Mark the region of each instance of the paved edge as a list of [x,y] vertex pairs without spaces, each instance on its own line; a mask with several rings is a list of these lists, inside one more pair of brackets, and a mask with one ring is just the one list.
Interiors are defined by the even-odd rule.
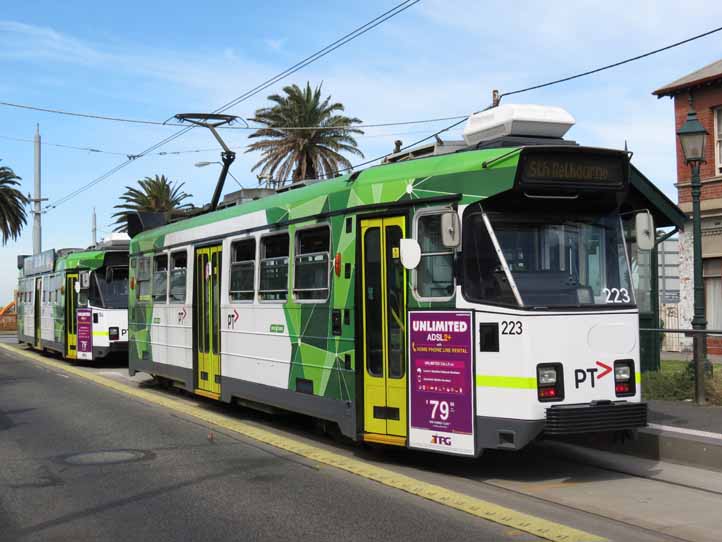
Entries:
[[18,354],[50,367],[66,372],[124,394],[185,414],[269,445],[382,484],[498,524],[504,525],[554,542],[607,542],[605,538],[527,514],[416,479],[351,458],[308,445],[217,413],[207,411],[201,407],[117,382],[105,377],[90,373],[72,365],[46,358],[39,354],[16,346],[0,343],[0,348],[12,353]]

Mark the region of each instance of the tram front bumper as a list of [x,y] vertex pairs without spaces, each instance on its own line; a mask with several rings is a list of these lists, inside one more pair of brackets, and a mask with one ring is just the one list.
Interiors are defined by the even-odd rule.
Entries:
[[546,413],[546,422],[544,428],[544,435],[570,435],[574,434],[610,432],[635,429],[647,426],[647,404],[642,402],[612,401],[581,404],[557,405],[547,408]]

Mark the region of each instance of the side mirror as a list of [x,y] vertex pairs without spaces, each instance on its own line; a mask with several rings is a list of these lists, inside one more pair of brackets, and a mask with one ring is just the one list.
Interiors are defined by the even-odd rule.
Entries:
[[645,210],[640,212],[635,215],[635,224],[637,245],[640,250],[653,250],[655,243],[655,230],[653,217],[649,211]]
[[421,258],[421,249],[419,243],[414,239],[400,239],[400,257],[403,267],[409,270],[415,269],[419,265]]
[[460,245],[461,239],[461,231],[458,213],[451,211],[442,214],[441,219],[441,226],[442,242],[445,247],[450,248],[456,248]]

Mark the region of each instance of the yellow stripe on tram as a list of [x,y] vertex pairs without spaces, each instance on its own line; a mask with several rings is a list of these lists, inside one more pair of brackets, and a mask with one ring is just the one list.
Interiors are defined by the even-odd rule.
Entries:
[[476,377],[476,383],[477,387],[490,387],[503,388],[526,389],[535,389],[537,386],[536,379],[532,377],[504,376],[478,375]]
[[301,456],[325,465],[339,469],[405,492],[501,525],[507,526],[553,542],[607,542],[605,538],[548,520],[527,514],[405,475],[350,457],[310,445],[258,427],[212,409],[204,408],[202,404],[194,404],[164,395],[155,391],[133,387],[87,371],[75,366],[53,360],[12,345],[0,343],[0,348],[26,357],[40,363],[90,381],[113,390],[186,415],[237,433],[260,442]]

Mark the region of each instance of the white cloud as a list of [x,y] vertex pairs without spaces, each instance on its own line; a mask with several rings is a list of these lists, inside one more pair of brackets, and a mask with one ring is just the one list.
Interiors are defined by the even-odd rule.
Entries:
[[282,49],[287,41],[286,38],[274,39],[269,38],[264,40],[267,47],[273,51],[278,51]]

